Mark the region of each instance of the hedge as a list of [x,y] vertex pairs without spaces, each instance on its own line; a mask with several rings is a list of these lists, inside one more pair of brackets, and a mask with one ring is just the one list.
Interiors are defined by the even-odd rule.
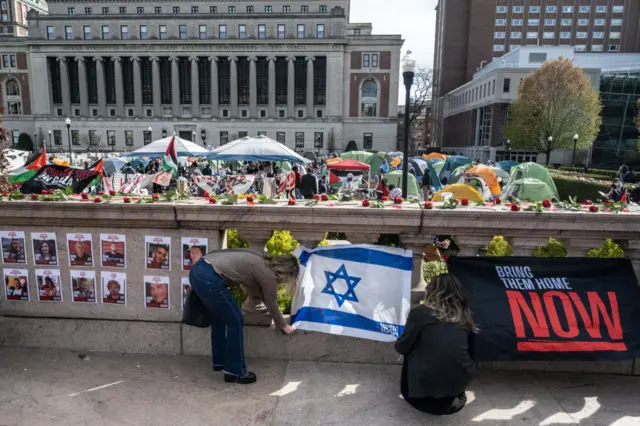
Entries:
[[[617,177],[617,170],[600,169],[590,168],[588,170],[588,174],[592,174],[597,175],[604,176],[611,179]],[[580,173],[584,173],[584,167],[578,167],[562,166],[557,169],[562,171],[566,171]]]
[[596,182],[581,181],[555,174],[552,176],[559,193],[560,200],[565,201],[569,199],[569,196],[576,197],[578,201],[590,200],[594,201],[603,197],[598,194],[599,191],[605,193],[608,191],[609,185]]

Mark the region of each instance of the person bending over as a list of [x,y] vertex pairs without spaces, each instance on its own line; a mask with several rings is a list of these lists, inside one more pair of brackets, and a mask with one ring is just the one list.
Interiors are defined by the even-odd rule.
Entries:
[[437,276],[427,288],[424,304],[411,308],[404,331],[395,344],[396,351],[404,356],[401,380],[401,394],[408,403],[418,410],[435,415],[449,415],[460,411],[466,403],[465,391],[473,376],[475,369],[472,353],[474,334],[479,331],[474,322],[461,284],[455,276],[448,274]]

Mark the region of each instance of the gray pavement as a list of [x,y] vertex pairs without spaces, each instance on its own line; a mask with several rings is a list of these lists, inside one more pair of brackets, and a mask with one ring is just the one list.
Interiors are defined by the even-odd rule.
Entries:
[[468,392],[469,404],[460,414],[442,418],[432,417],[416,411],[403,401],[399,394],[399,366],[251,360],[248,366],[258,374],[258,383],[247,386],[224,384],[221,373],[211,372],[209,359],[204,357],[91,353],[83,360],[77,352],[54,350],[35,350],[0,348],[0,426],[53,426],[178,425],[182,426],[233,425],[313,426],[318,425],[536,425],[544,426],[572,424],[606,426],[640,425],[640,377],[573,374],[481,371]]

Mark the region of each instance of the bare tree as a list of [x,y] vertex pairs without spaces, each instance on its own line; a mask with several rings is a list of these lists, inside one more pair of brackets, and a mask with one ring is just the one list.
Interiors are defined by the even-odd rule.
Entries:
[[97,152],[106,147],[103,144],[101,135],[95,133],[92,138],[89,134],[81,134],[79,141],[80,145],[85,148],[87,152],[93,151]]
[[[418,133],[422,134],[425,130],[417,127],[423,127],[424,123],[418,124],[418,118],[426,113],[426,111],[432,100],[433,76],[433,70],[424,68],[419,68],[415,74],[413,84],[411,88],[409,105],[405,105],[402,117],[406,114],[409,114],[409,147],[415,146],[414,133]],[[402,148],[404,141],[404,118],[399,121],[398,132],[398,149]]]

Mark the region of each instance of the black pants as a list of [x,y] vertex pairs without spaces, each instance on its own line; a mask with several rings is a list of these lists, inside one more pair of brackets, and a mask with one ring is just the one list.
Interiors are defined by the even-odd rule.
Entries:
[[408,382],[406,376],[406,368],[403,367],[401,379],[401,393],[404,399],[413,407],[423,412],[434,415],[450,415],[459,412],[466,404],[467,400],[465,392],[463,392],[458,395],[449,397],[437,398],[430,397],[414,398],[408,396]]

